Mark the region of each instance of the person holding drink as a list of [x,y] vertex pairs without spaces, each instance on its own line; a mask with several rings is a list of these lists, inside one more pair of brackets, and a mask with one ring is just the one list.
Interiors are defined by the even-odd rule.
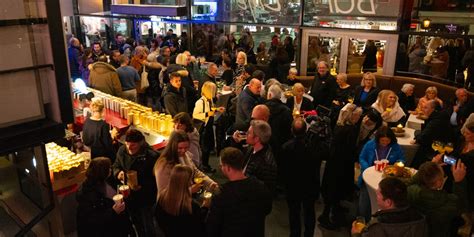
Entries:
[[365,224],[365,217],[359,217],[352,223],[351,235],[354,237],[362,236],[367,237],[374,236],[397,237],[401,236],[410,237],[421,237],[428,236],[427,228],[427,224],[423,215],[422,215],[413,208],[409,206],[407,198],[407,186],[399,179],[392,177],[387,177],[380,182],[376,191],[377,203],[380,208],[373,216],[373,219],[367,224]]
[[359,207],[358,213],[366,218],[367,222],[370,218],[371,210],[370,203],[370,199],[368,195],[367,189],[362,179],[362,173],[369,167],[374,165],[376,160],[388,160],[389,164],[393,164],[398,161],[404,162],[405,160],[404,154],[392,130],[387,126],[382,126],[375,134],[375,138],[367,142],[364,146],[359,156],[359,160],[361,173],[358,183],[360,188]]
[[183,236],[204,237],[205,236],[205,228],[204,221],[207,207],[202,209],[193,199],[190,187],[192,181],[193,169],[187,165],[177,164],[172,168],[168,183],[168,185],[159,192],[158,199],[155,211],[155,217],[158,225],[165,235],[173,237]]
[[111,174],[111,162],[109,158],[103,157],[98,157],[92,160],[86,172],[86,179],[82,184],[77,192],[76,197],[78,203],[77,210],[77,233],[79,237],[104,236],[129,236],[133,231],[132,225],[129,219],[129,215],[126,210],[126,205],[123,201],[123,196],[117,193],[113,186],[106,181]]
[[215,172],[215,170],[210,167],[209,162],[209,157],[212,150],[214,150],[215,145],[213,124],[214,126],[214,117],[216,112],[221,113],[225,111],[225,108],[221,107],[218,108],[214,107],[213,100],[215,98],[217,89],[216,84],[210,81],[206,81],[203,85],[201,89],[201,93],[202,97],[198,100],[196,102],[193,113],[193,117],[195,120],[199,120],[202,124],[199,130],[200,134],[200,143],[202,151],[202,168],[204,172]]
[[153,175],[153,166],[160,154],[152,149],[146,142],[145,138],[141,132],[135,129],[131,129],[126,132],[125,139],[125,145],[119,148],[116,160],[113,165],[113,173],[115,178],[120,182],[129,186],[130,191],[130,195],[126,200],[133,222],[140,236],[152,236],[154,233],[154,226],[152,221],[153,213],[151,211],[156,199],[156,187]]
[[[171,172],[175,166],[179,164],[189,166],[192,170],[192,178],[195,183],[192,187],[192,193],[197,193],[204,185],[207,190],[213,190],[217,187],[217,183],[215,182],[197,168],[189,156],[188,147],[189,149],[189,139],[186,133],[182,131],[176,130],[170,136],[167,144],[162,154],[155,164],[153,170],[156,180],[156,186],[159,192],[167,187],[169,183]],[[195,178],[202,178],[200,180]]]

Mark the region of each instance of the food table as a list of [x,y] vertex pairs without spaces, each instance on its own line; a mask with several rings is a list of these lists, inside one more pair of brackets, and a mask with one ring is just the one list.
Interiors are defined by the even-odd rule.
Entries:
[[376,212],[379,208],[376,197],[376,191],[378,187],[379,182],[383,179],[382,174],[383,173],[375,170],[375,166],[371,166],[364,171],[362,175],[363,181],[365,182],[370,199],[371,206],[371,210],[372,214]]
[[420,145],[416,144],[411,144],[410,142],[415,139],[414,138],[415,129],[407,127],[404,128],[405,132],[403,136],[401,136],[397,137],[398,144],[399,144],[404,152],[405,157],[407,166],[410,166],[417,151]]
[[406,125],[407,128],[411,128],[417,130],[421,130],[422,124],[424,124],[424,120],[417,118],[417,115],[411,114],[410,114],[408,119]]

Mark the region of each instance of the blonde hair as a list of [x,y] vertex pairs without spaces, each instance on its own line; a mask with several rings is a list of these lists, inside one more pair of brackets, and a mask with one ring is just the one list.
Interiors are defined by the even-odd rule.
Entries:
[[104,107],[103,101],[99,98],[93,98],[91,104],[90,103],[90,108],[92,112],[97,112],[101,113],[103,111]]
[[303,89],[304,92],[305,90],[304,86],[300,83],[296,83],[293,85],[292,92],[295,93],[300,89]]
[[437,88],[433,86],[429,87],[425,90],[425,97],[427,97],[427,95],[429,92],[433,92],[435,95],[436,98],[437,96],[437,92],[438,94]]
[[186,66],[187,64],[187,57],[188,57],[185,53],[181,53],[177,55],[176,60],[176,64]]
[[176,164],[171,171],[169,182],[166,188],[159,192],[158,197],[158,205],[169,214],[175,216],[185,213],[192,214],[192,199],[191,192],[189,188],[191,183],[192,173],[192,169],[186,165]]
[[337,74],[336,78],[337,78],[345,82],[347,82],[347,74],[345,73],[341,73]]
[[240,54],[243,58],[244,56],[244,65],[247,65],[247,56],[245,52],[241,51],[240,50],[237,54],[236,58],[238,58],[238,57]]
[[374,74],[370,72],[366,72],[365,74],[364,72],[361,82],[360,86],[365,87],[365,82],[364,82],[365,80],[363,79],[371,79],[373,80],[373,84],[372,87],[376,87],[377,86],[375,74]]
[[386,102],[389,96],[393,94],[396,98],[396,101],[398,101],[398,97],[393,91],[389,90],[381,90],[378,95],[378,99],[377,99],[379,104],[381,105],[383,109],[385,109],[387,108],[387,104]]
[[217,89],[216,84],[210,81],[206,81],[203,85],[201,91],[201,95],[205,97],[210,100],[215,96],[216,92]]

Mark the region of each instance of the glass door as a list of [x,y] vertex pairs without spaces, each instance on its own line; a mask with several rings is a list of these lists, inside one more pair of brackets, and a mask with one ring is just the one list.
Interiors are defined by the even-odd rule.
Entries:
[[385,34],[361,32],[352,32],[339,30],[335,29],[331,30],[323,30],[307,28],[303,28],[302,38],[301,61],[300,67],[301,75],[314,75],[316,71],[316,63],[320,61],[326,61],[330,66],[332,75],[340,72],[351,73],[361,73],[366,71],[370,71],[385,75],[393,75],[394,71],[398,39],[398,35],[394,34]]

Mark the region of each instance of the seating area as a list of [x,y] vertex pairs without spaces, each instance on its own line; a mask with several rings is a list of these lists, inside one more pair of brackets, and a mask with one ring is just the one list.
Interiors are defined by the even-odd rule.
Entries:
[[[405,83],[409,83],[415,85],[414,94],[416,98],[424,97],[426,88],[433,86],[437,87],[438,93],[438,97],[444,101],[451,101],[454,95],[457,88],[455,87],[436,82],[423,79],[408,77],[398,76],[378,75],[377,73],[376,78],[377,82],[377,86],[381,89],[389,89],[397,93]],[[347,83],[353,86],[360,85],[361,80],[363,74],[357,73],[348,74]],[[307,88],[311,87],[315,76],[297,76],[297,80],[301,83]],[[470,96],[474,96],[474,93],[470,92],[469,93]]]

